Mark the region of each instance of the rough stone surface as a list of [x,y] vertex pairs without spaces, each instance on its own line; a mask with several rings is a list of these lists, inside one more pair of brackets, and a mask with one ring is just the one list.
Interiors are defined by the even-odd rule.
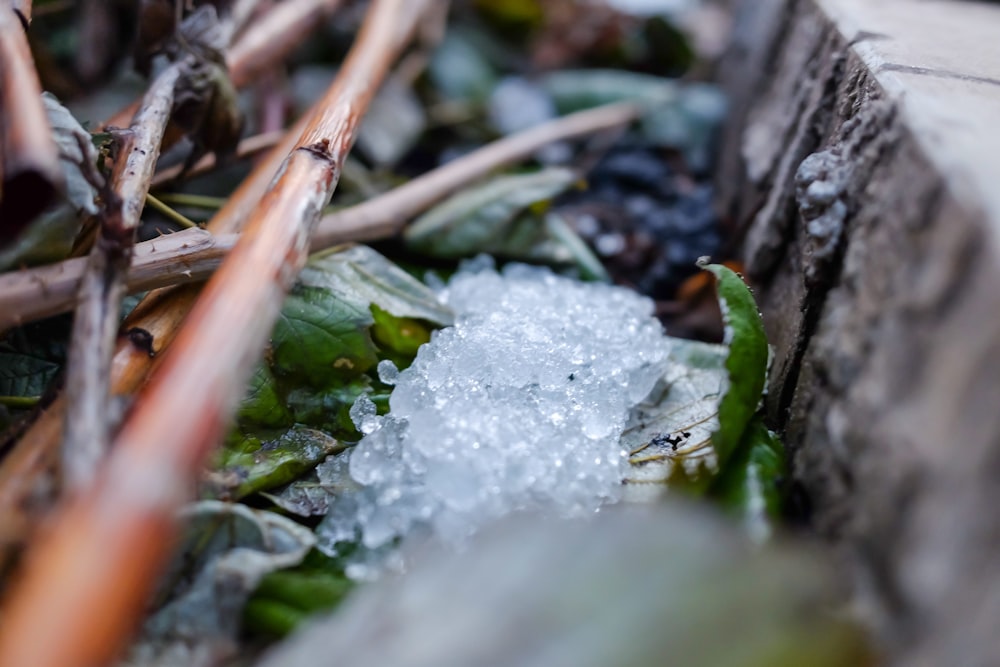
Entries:
[[896,665],[993,665],[1000,661],[1000,578],[1000,522],[994,512],[1000,497],[1000,203],[1000,42],[1000,4],[930,0],[746,0],[738,8],[737,37],[722,75],[735,101],[719,183],[725,212],[743,235],[748,275],[757,283],[769,334],[777,349],[767,409],[793,448],[795,476],[809,498],[811,525],[835,546],[854,583],[857,600]]

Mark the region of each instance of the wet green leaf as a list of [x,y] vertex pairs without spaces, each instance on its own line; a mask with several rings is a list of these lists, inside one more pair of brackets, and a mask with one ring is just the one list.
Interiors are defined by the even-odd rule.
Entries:
[[296,387],[289,391],[286,398],[288,408],[293,415],[296,422],[306,424],[323,430],[339,438],[355,440],[359,437],[349,416],[350,407],[359,396],[371,392],[371,383],[367,376],[362,376],[352,380],[339,382],[325,388]]
[[36,356],[31,356],[13,350],[7,344],[0,344],[0,395],[7,396],[39,396],[43,394],[51,381],[59,373],[60,365],[52,360]]
[[325,289],[299,284],[295,286],[287,298],[272,334],[271,346],[273,359],[272,368],[279,379],[294,379],[312,386],[325,386],[340,379],[353,377],[363,373],[376,364],[378,360],[376,348],[370,336],[369,329],[374,320],[366,304],[357,299]]
[[407,244],[415,250],[436,257],[457,258],[486,253],[505,258],[561,266],[577,266],[584,278],[606,280],[607,275],[599,261],[586,245],[560,217],[544,210],[550,200],[572,187],[578,180],[576,173],[565,168],[548,168],[530,173],[499,176],[458,193],[418,218],[403,234]]
[[758,417],[754,419],[746,431],[738,449],[713,482],[710,493],[724,505],[743,518],[750,535],[759,540],[767,539],[771,532],[771,522],[781,516],[782,496],[779,486],[780,479],[786,475],[786,460],[784,446],[774,433],[770,432]]
[[240,406],[237,419],[242,424],[246,426],[255,426],[265,428],[278,428],[291,425],[293,421],[292,415],[286,407],[275,380],[268,366],[264,365],[258,365],[250,381],[247,392]]
[[472,103],[481,103],[489,96],[497,81],[498,75],[494,67],[478,46],[473,35],[463,30],[449,30],[443,40],[435,51],[429,64],[429,78],[441,95],[448,100]]
[[406,364],[415,357],[419,347],[430,340],[431,328],[419,320],[412,318],[399,318],[373,304],[371,310],[375,321],[372,331],[374,341],[382,351],[382,357],[391,359],[398,367],[401,363]]
[[205,492],[214,496],[237,498],[284,485],[303,475],[330,453],[359,438],[348,411],[358,397],[367,393],[383,410],[387,404],[387,393],[373,386],[374,365],[381,359],[390,359],[402,368],[409,364],[434,327],[452,323],[453,316],[433,292],[383,256],[362,245],[320,254],[311,259],[286,301],[272,334],[270,349],[252,377],[250,387],[239,409],[237,424],[225,444],[216,469],[207,480]]
[[431,290],[395,264],[371,248],[361,245],[324,252],[314,256],[300,274],[298,284],[344,294],[344,299],[367,309],[371,303],[397,317],[421,319],[439,326],[451,325],[454,317],[450,309],[442,304]]
[[739,275],[723,265],[711,264],[701,267],[716,275],[718,282],[718,294],[726,331],[725,338],[729,351],[725,366],[728,373],[729,385],[719,407],[719,428],[712,436],[712,442],[715,449],[720,469],[724,468],[728,460],[736,450],[751,419],[757,411],[766,380],[769,351],[762,320],[752,293]]
[[327,456],[344,448],[343,444],[321,431],[300,426],[295,426],[269,439],[264,439],[256,435],[232,434],[230,443],[221,450],[219,462],[207,480],[206,491],[215,497],[237,500],[256,492],[270,489],[287,484],[314,467]]
[[289,569],[272,572],[263,578],[245,608],[243,619],[245,629],[273,636],[286,636],[311,614],[336,607],[356,585],[344,575],[342,560],[331,558],[313,549],[301,564]]
[[302,562],[315,543],[315,537],[310,530],[272,512],[254,510],[237,503],[226,503],[208,500],[189,505],[182,514],[184,529],[180,549],[162,583],[156,611],[145,623],[139,640],[129,651],[127,664],[196,664],[205,655],[227,642],[235,642],[239,633],[241,612],[246,601],[263,577],[271,572],[292,567]]

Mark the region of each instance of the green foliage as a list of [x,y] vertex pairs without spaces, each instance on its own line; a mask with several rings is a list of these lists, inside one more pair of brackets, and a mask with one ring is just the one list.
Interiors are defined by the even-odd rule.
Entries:
[[490,94],[497,82],[498,73],[477,43],[476,36],[471,32],[459,30],[451,30],[435,50],[429,64],[429,77],[440,94],[448,100],[470,103],[482,103]]
[[239,408],[236,427],[229,435],[204,490],[207,495],[235,499],[288,484],[359,436],[348,413],[356,398],[366,393],[384,409],[388,396],[372,376],[376,362],[388,358],[401,367],[409,364],[434,327],[452,323],[452,315],[428,288],[370,248],[359,246],[319,254],[310,261],[287,299],[272,334],[271,345],[263,363],[255,370],[249,389]]
[[585,244],[562,218],[546,211],[549,202],[579,181],[577,173],[569,169],[552,167],[528,173],[500,175],[456,194],[421,216],[404,231],[404,238],[411,249],[429,256],[454,259],[486,253],[508,259],[562,266],[575,266],[586,279],[607,280],[607,275],[600,262]]
[[245,607],[243,614],[244,630],[269,636],[282,637],[288,634],[311,614],[336,607],[355,585],[344,573],[341,562],[314,550],[309,553],[301,564],[293,568],[273,572],[264,576]]
[[277,487],[290,483],[314,467],[329,455],[343,449],[343,445],[322,431],[295,425],[271,439],[263,440],[259,431],[255,436],[237,432],[231,436],[231,442],[222,449],[218,471],[209,477],[209,485],[215,496],[233,500],[240,499],[256,492]]
[[781,515],[783,498],[779,483],[787,473],[787,464],[784,446],[774,433],[768,430],[758,416],[750,424],[737,450],[712,483],[710,494],[735,514],[742,516],[753,537],[764,538],[770,532],[767,526]]
[[739,275],[722,265],[712,264],[702,267],[717,276],[719,299],[726,329],[726,342],[730,350],[725,364],[728,374],[729,386],[719,405],[719,429],[711,436],[720,468],[724,468],[726,463],[736,450],[751,419],[757,411],[766,380],[769,351],[762,321],[752,294]]

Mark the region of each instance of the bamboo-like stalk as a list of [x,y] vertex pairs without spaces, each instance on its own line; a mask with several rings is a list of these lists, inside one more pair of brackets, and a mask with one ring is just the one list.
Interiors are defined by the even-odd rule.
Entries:
[[111,661],[136,621],[169,554],[176,532],[176,511],[188,496],[206,455],[219,437],[279,309],[282,295],[305,260],[310,232],[336,184],[343,159],[353,143],[361,117],[390,65],[405,45],[426,2],[410,0],[375,0],[348,59],[273,185],[256,210],[238,244],[206,288],[169,354],[121,431],[108,462],[95,485],[69,501],[27,557],[25,569],[11,592],[0,626],[0,664],[40,667],[85,667]]
[[[639,116],[639,108],[627,103],[619,103],[573,113],[491,143],[414,179],[399,187],[365,202],[324,216],[320,221],[311,241],[311,250],[315,251],[341,243],[373,241],[393,236],[412,218],[447,196],[499,169],[529,157],[545,145],[623,126]],[[179,232],[138,244],[128,278],[128,288],[133,292],[203,280],[209,277],[232,247],[236,238],[232,233],[215,236],[201,229]],[[74,292],[83,270],[83,261],[78,258],[29,270],[0,274],[0,329],[59,313],[72,307]]]
[[[253,22],[239,37],[226,54],[226,63],[233,86],[240,88],[248,84],[265,69],[282,60],[301,42],[302,37],[313,29],[322,18],[330,14],[341,4],[342,0],[287,0],[276,5]],[[136,100],[116,113],[102,124],[103,127],[119,127],[125,125],[138,109],[141,100]]]
[[12,12],[8,3],[0,4],[0,246],[12,240],[43,210],[64,187],[64,179],[41,96],[41,90],[19,12],[27,12],[26,16],[30,18],[31,2],[19,4]]
[[121,144],[111,177],[111,183],[101,217],[100,236],[89,256],[80,287],[80,304],[75,313],[69,357],[66,390],[69,399],[65,420],[72,427],[64,430],[62,462],[63,479],[68,488],[75,489],[91,483],[109,443],[110,366],[118,328],[121,301],[126,291],[126,281],[135,235],[159,154],[161,141],[171,115],[177,85],[182,76],[182,65],[175,65],[164,70],[153,83]]

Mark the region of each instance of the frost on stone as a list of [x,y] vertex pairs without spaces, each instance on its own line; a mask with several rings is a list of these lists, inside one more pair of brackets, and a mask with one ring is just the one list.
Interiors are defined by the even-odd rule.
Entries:
[[500,273],[480,265],[457,274],[440,296],[456,312],[456,325],[439,331],[420,350],[412,365],[396,375],[388,416],[376,417],[370,401],[362,398],[351,413],[365,437],[352,452],[348,472],[361,489],[336,497],[319,533],[328,550],[341,541],[359,540],[367,549],[386,549],[411,532],[431,533],[446,541],[459,542],[489,521],[517,510],[532,509],[564,516],[584,515],[620,498],[628,461],[620,439],[634,407],[650,394],[668,368],[669,343],[653,314],[653,302],[628,290],[600,284],[582,283],[556,276],[548,270],[512,265]]

